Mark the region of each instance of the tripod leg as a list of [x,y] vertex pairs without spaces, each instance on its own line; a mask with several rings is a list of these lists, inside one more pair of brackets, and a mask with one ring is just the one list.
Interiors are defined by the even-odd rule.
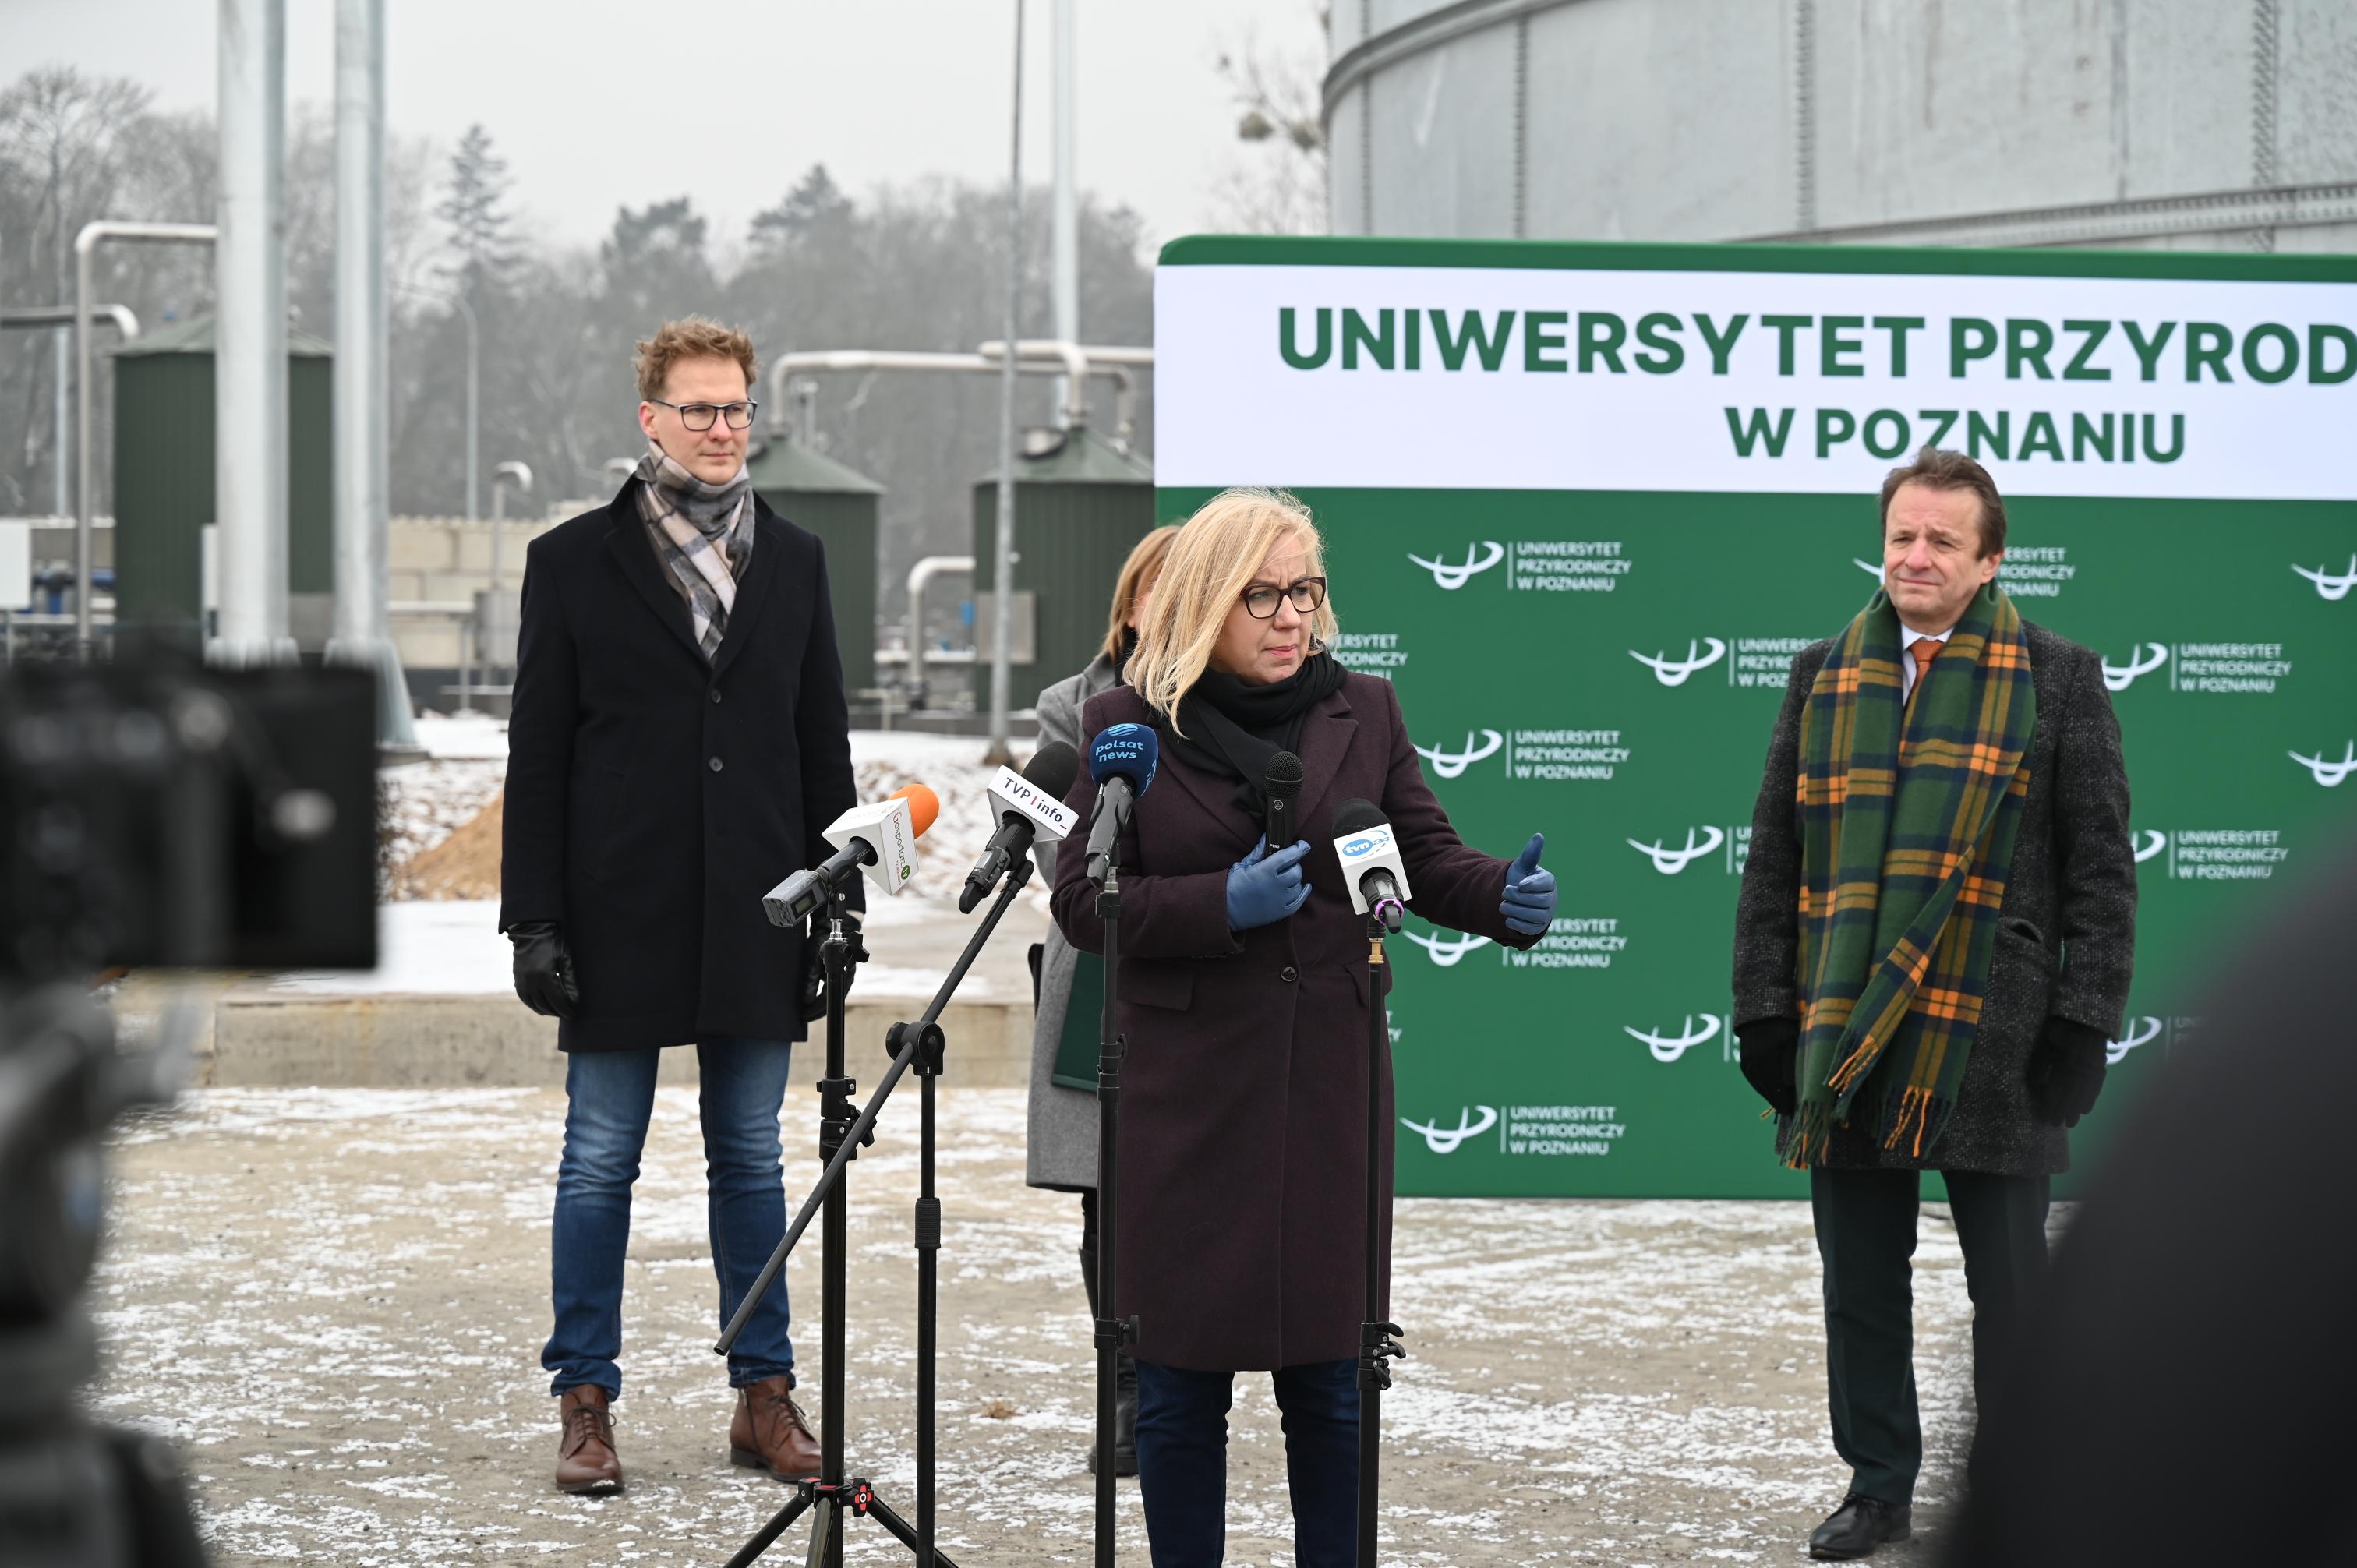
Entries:
[[726,1568],[748,1568],[812,1506],[812,1497],[807,1491],[800,1493],[762,1527],[729,1562]]
[[823,1568],[831,1560],[840,1562],[841,1508],[832,1503],[817,1509],[813,1519],[804,1568]]
[[[918,1534],[905,1519],[880,1499],[871,1494],[867,1506],[867,1517],[874,1520],[900,1542],[913,1551],[920,1550]],[[934,1561],[942,1568],[956,1568],[953,1559],[935,1549]]]

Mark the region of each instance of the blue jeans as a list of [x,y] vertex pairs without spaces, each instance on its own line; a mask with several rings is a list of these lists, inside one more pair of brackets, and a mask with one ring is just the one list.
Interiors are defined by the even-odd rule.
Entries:
[[[586,1383],[602,1387],[611,1398],[620,1391],[621,1304],[631,1195],[652,1110],[660,1050],[649,1049],[568,1054],[568,1110],[554,1210],[552,1281],[555,1326],[542,1356],[555,1394]],[[719,1288],[718,1322],[725,1326],[785,1230],[779,1119],[791,1060],[791,1042],[716,1038],[698,1043],[701,1114],[707,1168],[708,1231]],[[786,1283],[781,1274],[756,1309],[727,1359],[731,1387],[741,1387],[794,1369]]]
[[[1218,1568],[1224,1554],[1225,1445],[1234,1373],[1174,1368],[1137,1360],[1138,1402],[1136,1434],[1140,1482],[1153,1568]],[[1355,1359],[1280,1368],[1272,1376],[1285,1435],[1297,1568],[1351,1568],[1356,1561],[1359,1404]]]

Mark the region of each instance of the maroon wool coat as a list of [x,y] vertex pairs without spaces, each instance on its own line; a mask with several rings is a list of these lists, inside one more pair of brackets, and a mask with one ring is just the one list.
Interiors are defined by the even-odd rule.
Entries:
[[[1082,712],[1085,736],[1124,721],[1154,725],[1163,740],[1158,770],[1124,837],[1117,1025],[1128,1041],[1120,1113],[1115,1313],[1140,1318],[1139,1359],[1203,1370],[1264,1369],[1356,1358],[1363,1305],[1369,1001],[1365,918],[1353,913],[1332,845],[1337,806],[1359,797],[1383,808],[1402,846],[1416,916],[1521,948],[1536,940],[1507,930],[1500,909],[1507,863],[1464,845],[1426,781],[1390,683],[1354,673],[1307,715],[1298,748],[1305,774],[1299,822],[1314,849],[1303,864],[1311,896],[1289,919],[1237,934],[1226,924],[1226,874],[1256,843],[1261,826],[1237,805],[1235,779],[1189,767],[1168,744],[1168,726],[1126,686],[1093,697]],[[1076,948],[1102,953],[1103,935],[1082,854],[1058,854],[1053,915]],[[1383,1276],[1388,1281],[1394,1119],[1387,1031],[1380,1058]],[[1089,833],[1096,788],[1084,772],[1067,801],[1080,812],[1074,842]]]

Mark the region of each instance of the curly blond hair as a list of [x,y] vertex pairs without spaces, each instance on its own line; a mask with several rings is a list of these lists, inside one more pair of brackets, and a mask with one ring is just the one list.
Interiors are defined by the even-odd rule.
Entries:
[[652,400],[662,396],[671,367],[683,360],[702,358],[735,360],[743,371],[749,391],[757,384],[759,362],[749,336],[738,328],[724,326],[708,318],[694,316],[662,324],[651,338],[637,341],[634,363],[640,399]]

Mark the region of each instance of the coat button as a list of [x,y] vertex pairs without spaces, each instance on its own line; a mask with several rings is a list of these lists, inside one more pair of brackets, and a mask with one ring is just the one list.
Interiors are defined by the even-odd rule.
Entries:
[[1296,967],[1288,965],[1282,969],[1280,978],[1286,983],[1294,983],[1297,978],[1297,972]]
[[714,756],[708,761],[709,770],[716,774],[722,771],[724,767],[723,759]]
[[716,705],[722,702],[722,694],[716,688],[710,691],[710,701]]

